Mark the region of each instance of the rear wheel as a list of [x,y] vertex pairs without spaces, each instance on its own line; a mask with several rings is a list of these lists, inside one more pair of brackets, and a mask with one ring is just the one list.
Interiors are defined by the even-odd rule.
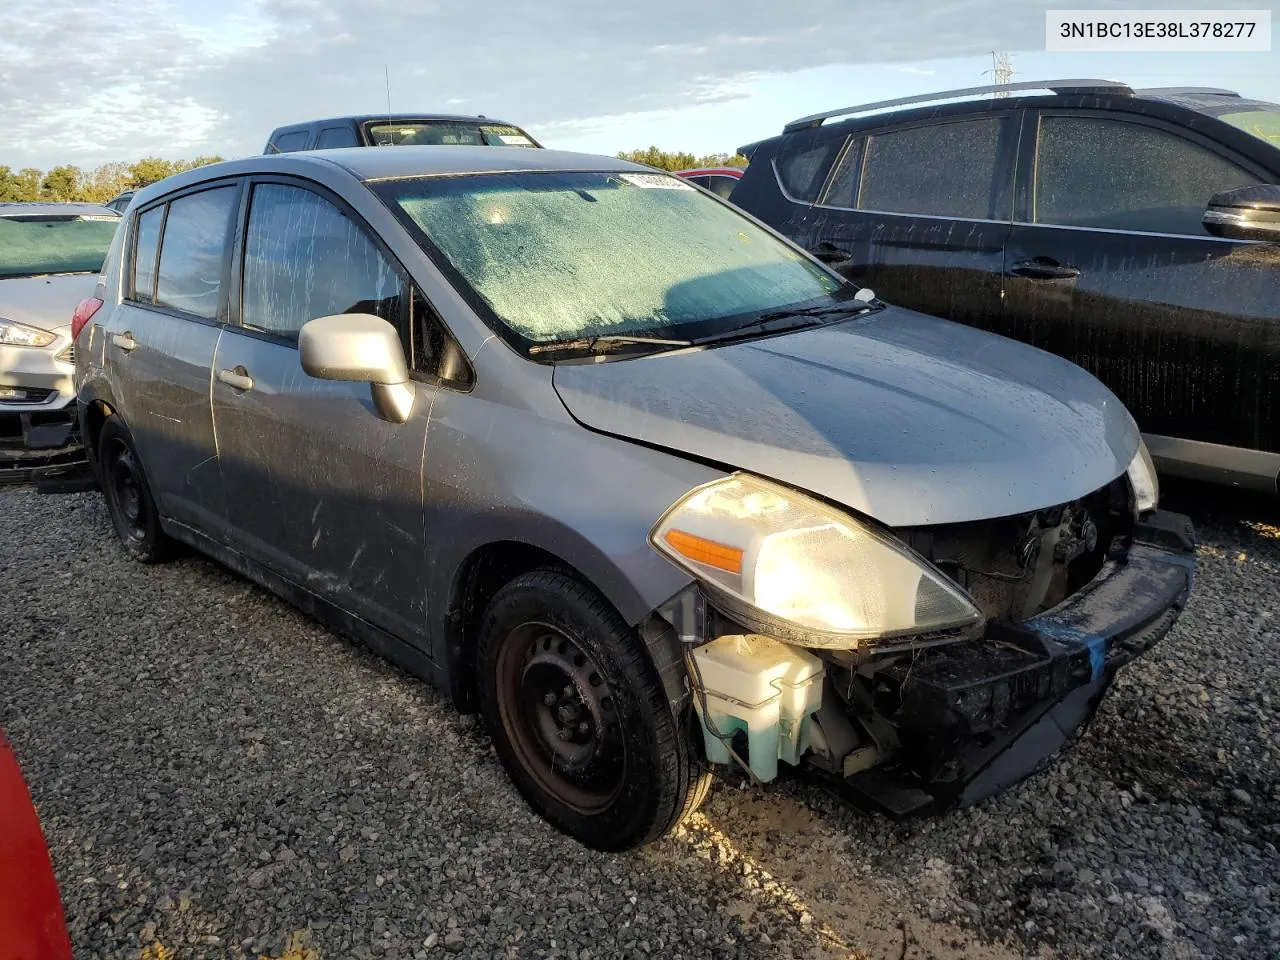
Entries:
[[107,419],[102,427],[97,454],[100,480],[115,530],[126,552],[139,562],[154,563],[169,559],[174,552],[175,543],[162,531],[158,513],[130,433],[120,420],[114,416]]
[[501,762],[526,801],[552,824],[587,845],[602,850],[624,850],[658,838],[695,810],[707,794],[710,779],[668,704],[665,692],[641,641],[604,600],[574,578],[555,570],[540,570],[520,576],[501,589],[488,608],[480,637],[480,691],[483,712]]

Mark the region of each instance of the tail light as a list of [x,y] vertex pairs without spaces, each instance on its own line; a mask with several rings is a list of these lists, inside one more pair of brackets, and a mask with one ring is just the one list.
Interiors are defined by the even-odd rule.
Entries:
[[104,304],[103,300],[91,297],[81,301],[76,308],[73,315],[71,325],[71,337],[73,342],[77,339],[83,328]]

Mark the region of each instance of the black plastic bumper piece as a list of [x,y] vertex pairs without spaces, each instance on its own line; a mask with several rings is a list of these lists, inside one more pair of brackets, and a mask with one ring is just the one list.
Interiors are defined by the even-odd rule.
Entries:
[[34,414],[0,413],[0,486],[33,483],[40,490],[46,492],[61,492],[76,489],[91,489],[95,484],[80,438],[79,426],[74,407],[60,411]]
[[896,817],[968,805],[999,792],[1039,769],[1080,734],[1094,714],[1116,671],[1160,640],[1176,622],[1194,581],[1194,539],[1190,521],[1183,515],[1156,512],[1139,525],[1126,561],[1108,566],[1093,582],[1059,606],[1019,625],[992,623],[982,640],[924,651],[913,661],[887,670],[901,692],[900,753],[892,762],[842,780],[842,789],[853,801]]

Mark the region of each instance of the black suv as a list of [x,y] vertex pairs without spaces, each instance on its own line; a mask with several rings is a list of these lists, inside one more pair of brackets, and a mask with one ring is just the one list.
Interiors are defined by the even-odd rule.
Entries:
[[295,123],[277,128],[270,136],[263,152],[267,154],[367,146],[436,145],[476,145],[540,147],[539,143],[524,130],[504,121],[484,117],[437,114],[382,114],[339,117]]
[[1070,359],[1098,376],[1133,412],[1159,465],[1168,472],[1276,491],[1280,476],[1280,107],[1216,88],[1137,90],[1109,81],[1065,80],[976,88],[842,109],[794,121],[780,135],[740,149],[752,163],[731,196],[734,202],[887,300],[1020,339]]

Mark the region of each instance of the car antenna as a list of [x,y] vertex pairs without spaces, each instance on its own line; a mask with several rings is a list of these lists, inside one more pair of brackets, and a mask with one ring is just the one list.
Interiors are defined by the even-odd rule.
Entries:
[[391,121],[391,100],[389,74],[389,66],[384,62],[384,75],[385,79],[387,119],[389,124]]

